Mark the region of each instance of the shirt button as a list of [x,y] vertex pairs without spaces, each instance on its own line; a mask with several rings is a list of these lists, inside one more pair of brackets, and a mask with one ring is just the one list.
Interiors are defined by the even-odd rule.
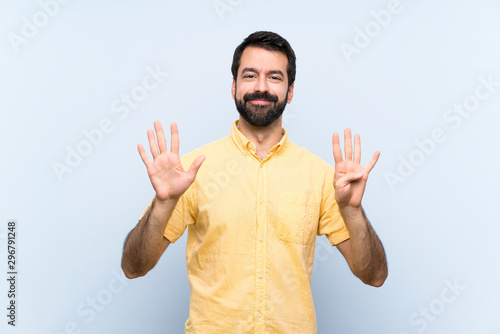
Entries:
[[243,150],[243,154],[246,154],[246,150]]
[[262,316],[260,312],[259,311],[258,316],[260,318]]
[[261,199],[260,202],[262,204],[265,202]]
[[261,236],[259,239],[260,242],[263,242],[263,238]]
[[263,275],[261,273],[259,276],[259,279],[262,279],[263,277]]

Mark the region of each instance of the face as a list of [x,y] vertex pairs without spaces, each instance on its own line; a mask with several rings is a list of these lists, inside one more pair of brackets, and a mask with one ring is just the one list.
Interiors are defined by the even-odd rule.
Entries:
[[247,47],[242,54],[238,71],[237,80],[233,80],[232,91],[233,99],[235,99],[236,107],[242,118],[251,125],[257,127],[266,127],[270,125],[280,118],[285,108],[286,104],[291,102],[293,95],[293,84],[289,87],[286,69],[288,62],[287,56],[280,52],[267,50],[255,47]]

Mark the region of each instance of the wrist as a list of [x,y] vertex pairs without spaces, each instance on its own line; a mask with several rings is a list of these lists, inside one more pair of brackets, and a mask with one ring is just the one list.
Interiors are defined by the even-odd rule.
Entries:
[[163,199],[160,199],[157,194],[155,197],[155,202],[156,206],[163,207],[165,207],[166,208],[176,204],[178,202],[179,198],[180,197],[174,197],[170,196]]
[[362,206],[356,207],[348,205],[342,206],[339,205],[339,210],[343,218],[345,219],[361,217],[364,216]]

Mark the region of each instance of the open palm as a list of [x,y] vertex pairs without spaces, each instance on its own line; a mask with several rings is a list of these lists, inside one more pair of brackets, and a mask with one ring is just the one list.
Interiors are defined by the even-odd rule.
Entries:
[[354,138],[354,153],[353,155],[351,131],[348,127],[344,132],[344,143],[345,159],[343,159],[338,134],[334,133],[332,137],[333,148],[333,152],[335,163],[335,174],[334,178],[335,196],[337,202],[340,207],[350,206],[356,208],[360,207],[369,173],[375,165],[381,153],[377,151],[367,165],[363,167],[360,163],[361,159],[361,155],[360,136],[356,134]]
[[147,133],[151,152],[153,157],[153,161],[150,160],[141,143],[138,146],[138,151],[143,161],[146,166],[149,177],[158,199],[162,201],[178,198],[185,192],[194,181],[198,170],[206,157],[198,156],[193,162],[188,171],[184,170],[181,164],[179,154],[179,142],[178,129],[175,123],[171,123],[171,148],[170,152],[167,151],[166,140],[160,121],[155,121],[154,126],[156,134],[157,144],[155,138],[153,130],[149,129]]

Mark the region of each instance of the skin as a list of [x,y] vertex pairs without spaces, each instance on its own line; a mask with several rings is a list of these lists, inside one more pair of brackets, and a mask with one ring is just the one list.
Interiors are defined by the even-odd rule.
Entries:
[[[166,141],[160,122],[154,122],[157,143],[152,130],[148,130],[148,138],[153,161],[150,160],[141,144],[138,145],[139,153],[145,165],[156,195],[152,206],[126,239],[122,260],[122,269],[128,278],[143,276],[154,267],[161,256],[170,243],[163,235],[166,224],[180,196],[187,190],[194,180],[197,172],[206,157],[200,155],[186,172],[180,164],[178,131],[175,122],[171,126],[171,151],[167,151]],[[346,260],[352,272],[366,284],[378,287],[384,283],[388,273],[385,252],[380,241],[363,211],[361,203],[369,173],[375,165],[380,154],[376,152],[366,166],[361,166],[361,148],[359,135],[355,135],[353,151],[350,128],[344,131],[344,159],[341,151],[338,134],[334,133],[332,138],[335,173],[334,179],[335,195],[339,208],[350,234],[350,239],[336,245]],[[279,101],[292,102],[294,85],[289,85],[286,69],[289,60],[284,54],[254,47],[247,47],[242,54],[238,75],[233,81],[231,90],[233,99],[242,99],[245,94],[250,92],[266,92],[278,96]],[[282,116],[267,127],[254,127],[239,116],[239,129],[256,147],[256,155],[261,159],[265,158],[271,148],[281,140]],[[268,105],[275,102],[254,100],[247,103]]]
[[[233,80],[231,92],[233,99],[242,99],[245,94],[249,92],[267,92],[278,96],[279,101],[283,101],[288,93],[287,103],[292,102],[294,85],[293,83],[289,88],[286,70],[288,59],[284,54],[254,47],[247,47],[242,54],[237,79]],[[239,119],[239,129],[256,147],[256,155],[262,160],[273,146],[281,140],[282,136],[281,128],[282,122],[282,116],[269,126],[264,128],[252,126],[240,116]],[[261,104],[268,104],[273,102],[259,101],[248,102],[250,103]]]
[[170,243],[163,235],[166,225],[180,197],[194,181],[198,170],[206,157],[198,156],[193,162],[188,171],[184,170],[180,162],[178,129],[175,123],[171,123],[171,149],[168,153],[164,132],[159,121],[155,121],[154,126],[158,144],[156,143],[153,131],[149,129],[147,133],[153,160],[150,160],[142,145],[138,144],[138,151],[146,167],[149,178],[156,194],[151,207],[127,237],[124,247],[121,266],[127,278],[135,278],[143,276],[153,268]]
[[336,246],[344,257],[353,273],[366,284],[379,287],[386,281],[388,270],[385,252],[381,242],[373,229],[362,208],[361,203],[369,173],[375,165],[380,155],[377,151],[367,165],[363,167],[360,163],[361,155],[360,135],[354,135],[354,155],[352,150],[351,131],[348,127],[344,132],[344,143],[345,159],[343,159],[338,134],[334,133],[332,137],[333,153],[335,164],[335,174],[334,178],[335,196],[341,214],[350,233],[350,238]]

